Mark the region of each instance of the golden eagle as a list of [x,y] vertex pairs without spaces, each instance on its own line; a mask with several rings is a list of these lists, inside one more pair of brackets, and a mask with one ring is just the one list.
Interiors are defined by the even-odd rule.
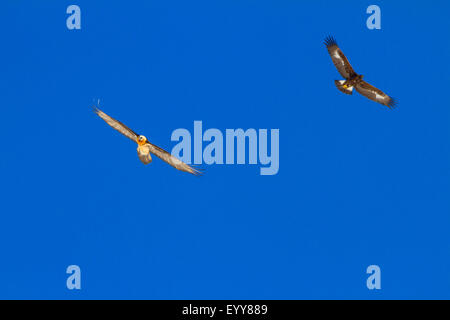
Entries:
[[335,80],[336,87],[343,93],[351,95],[353,91],[353,88],[362,95],[374,101],[382,104],[390,108],[394,108],[396,105],[396,101],[391,97],[363,80],[363,75],[360,75],[355,72],[345,56],[338,46],[336,40],[330,36],[326,38],[324,43],[334,64],[338,71],[346,80]]

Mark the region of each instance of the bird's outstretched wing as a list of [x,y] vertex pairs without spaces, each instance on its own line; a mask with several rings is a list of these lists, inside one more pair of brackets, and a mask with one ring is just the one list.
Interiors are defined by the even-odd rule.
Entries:
[[201,175],[202,173],[200,170],[196,169],[185,163],[180,160],[161,148],[149,142],[147,142],[150,148],[150,152],[169,164],[179,170],[190,173],[194,175]]
[[119,121],[109,116],[96,107],[94,107],[94,112],[104,120],[107,124],[124,135],[137,143],[138,135],[133,131],[125,125]]
[[324,43],[334,64],[338,71],[344,78],[348,79],[355,75],[355,72],[346,57],[343,53],[338,46],[336,40],[330,36],[325,39]]
[[392,109],[393,108],[395,107],[397,103],[394,99],[375,87],[364,81],[360,81],[359,83],[355,85],[355,90],[362,95],[374,101],[384,105]]

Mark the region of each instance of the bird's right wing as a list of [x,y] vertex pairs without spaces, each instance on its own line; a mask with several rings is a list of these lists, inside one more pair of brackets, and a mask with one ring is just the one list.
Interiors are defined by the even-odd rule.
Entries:
[[327,49],[332,60],[339,73],[345,78],[348,79],[355,75],[355,72],[346,57],[343,53],[338,46],[336,41],[333,37],[329,36],[325,40],[324,44],[326,45]]
[[109,125],[116,130],[137,143],[138,135],[133,131],[125,125],[119,121],[109,116],[103,112],[99,109],[94,107],[94,112],[100,117]]
[[180,160],[161,148],[149,142],[147,142],[150,148],[150,152],[158,157],[167,163],[179,170],[190,173],[194,175],[201,175],[202,173],[200,170],[196,169],[185,163]]
[[356,91],[360,93],[362,95],[374,101],[384,105],[392,109],[396,106],[396,101],[391,97],[386,94],[382,91],[375,87],[364,81],[360,81],[359,83],[355,85],[355,87]]

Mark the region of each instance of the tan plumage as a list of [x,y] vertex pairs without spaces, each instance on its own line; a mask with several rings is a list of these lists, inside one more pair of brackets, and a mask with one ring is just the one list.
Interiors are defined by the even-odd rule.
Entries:
[[346,80],[335,80],[336,87],[343,93],[351,95],[354,87],[358,93],[374,101],[384,105],[390,108],[394,108],[396,106],[396,102],[394,99],[375,87],[362,80],[363,76],[356,73],[353,69],[348,60],[338,46],[336,40],[332,37],[327,37],[324,43],[333,62],[338,71]]
[[136,134],[135,132],[119,121],[109,116],[103,112],[99,109],[94,107],[94,112],[106,122],[110,126],[124,135],[134,141],[138,144],[137,150],[138,156],[142,163],[147,164],[152,162],[151,154],[155,155],[172,166],[181,171],[187,172],[196,175],[200,175],[201,171],[192,167],[173,156],[169,153],[161,148],[149,142],[145,136]]

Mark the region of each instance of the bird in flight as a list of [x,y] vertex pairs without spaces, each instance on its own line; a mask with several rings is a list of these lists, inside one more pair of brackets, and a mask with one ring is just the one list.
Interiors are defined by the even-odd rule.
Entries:
[[338,71],[345,80],[335,80],[336,87],[343,93],[351,95],[354,87],[358,93],[374,101],[384,105],[392,109],[396,106],[396,102],[394,99],[375,87],[364,81],[363,76],[356,73],[343,53],[338,46],[336,40],[330,36],[326,38],[324,43],[334,64]]
[[145,136],[137,134],[125,125],[119,121],[109,116],[94,106],[94,112],[101,118],[109,125],[113,128],[121,133],[138,144],[137,150],[138,156],[142,163],[147,164],[151,163],[152,159],[151,154],[155,155],[172,166],[181,171],[187,172],[196,175],[200,175],[202,172],[198,170],[183,162],[166,151],[155,145],[149,142]]

